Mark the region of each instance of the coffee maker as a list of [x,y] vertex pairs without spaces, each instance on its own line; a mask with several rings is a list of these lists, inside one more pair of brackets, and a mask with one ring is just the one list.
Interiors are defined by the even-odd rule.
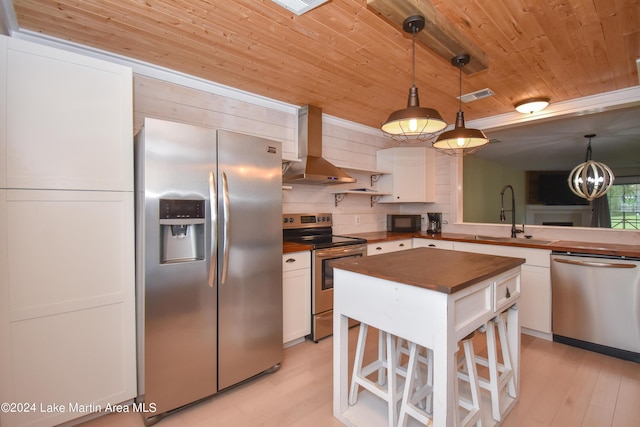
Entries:
[[442,217],[442,213],[427,213],[428,218],[427,233],[432,234],[436,234],[441,233]]

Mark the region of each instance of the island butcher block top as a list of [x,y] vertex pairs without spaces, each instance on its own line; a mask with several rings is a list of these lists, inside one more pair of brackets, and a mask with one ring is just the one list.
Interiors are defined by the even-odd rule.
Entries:
[[525,259],[454,251],[431,248],[415,248],[407,250],[368,257],[354,258],[334,263],[334,267],[349,271],[396,282],[417,286],[427,289],[450,294],[456,292],[481,281],[516,267],[524,263]]

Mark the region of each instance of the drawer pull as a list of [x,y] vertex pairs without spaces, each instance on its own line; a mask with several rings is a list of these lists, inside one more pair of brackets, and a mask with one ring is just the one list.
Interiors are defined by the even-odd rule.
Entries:
[[506,298],[510,298],[511,295],[508,286],[506,289]]
[[428,247],[436,247],[436,245],[434,244],[429,244]]
[[380,247],[376,247],[376,250],[382,250],[382,248]]
[[402,243],[398,245],[400,246],[398,247],[404,247],[405,246],[404,243]]
[[296,259],[292,258],[287,259],[285,262],[288,263],[292,263],[296,262]]

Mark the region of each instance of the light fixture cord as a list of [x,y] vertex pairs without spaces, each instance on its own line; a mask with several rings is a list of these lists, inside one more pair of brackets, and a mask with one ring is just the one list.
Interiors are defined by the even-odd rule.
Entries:
[[462,67],[463,65],[461,61],[458,62],[459,70],[459,95],[460,93],[459,100],[459,110],[461,113],[462,109]]
[[416,58],[415,51],[415,42],[417,31],[416,26],[412,26],[412,58],[413,56],[412,63],[412,87],[415,87],[415,71],[416,65],[415,56]]
[[589,139],[588,146],[587,148],[585,162],[590,161],[592,157],[591,139],[590,137]]

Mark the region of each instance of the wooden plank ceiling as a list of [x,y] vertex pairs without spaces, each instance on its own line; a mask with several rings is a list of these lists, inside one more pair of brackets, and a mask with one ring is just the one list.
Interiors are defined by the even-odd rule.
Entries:
[[[33,0],[13,0],[19,29],[34,31],[162,66],[253,93],[296,105],[313,104],[322,108],[324,113],[378,128],[392,111],[405,107],[411,80],[411,37],[367,5],[367,0],[333,0],[299,17],[269,0],[59,0],[52,2]],[[543,96],[557,102],[639,85],[635,60],[640,57],[640,2],[636,0],[429,0],[395,0],[416,8],[433,7],[445,24],[486,54],[487,70],[462,75],[463,94],[490,87],[497,95],[462,105],[467,121],[513,111],[513,104],[525,98]],[[449,123],[453,123],[458,106],[459,83],[458,70],[422,43],[416,47],[416,84],[420,91],[421,105],[436,108]]]

